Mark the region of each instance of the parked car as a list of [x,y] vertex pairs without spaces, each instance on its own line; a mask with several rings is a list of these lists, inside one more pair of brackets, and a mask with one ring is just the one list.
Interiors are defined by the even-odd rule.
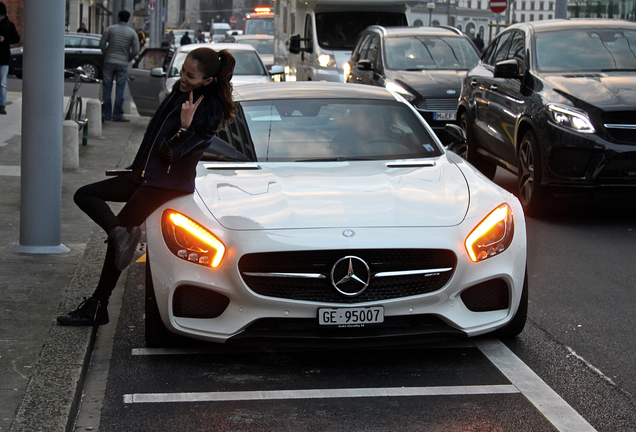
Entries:
[[251,45],[255,48],[264,64],[269,71],[274,64],[274,37],[265,35],[233,35],[225,37],[222,41],[224,43],[238,43]]
[[371,26],[364,30],[359,36],[349,62],[345,67],[345,82],[365,84],[385,87],[400,94],[413,104],[442,140],[446,143],[445,125],[456,121],[457,104],[463,78],[468,70],[479,62],[479,52],[470,39],[460,31],[452,27],[393,27]]
[[[232,83],[236,86],[248,83],[260,83],[273,81],[254,48],[250,45],[214,43],[215,44],[191,44],[180,46],[163,66],[157,66],[149,71],[136,67],[128,68],[127,78],[131,95],[139,114],[145,116],[152,116],[159,106],[161,101],[167,96],[178,79],[181,68],[189,52],[197,48],[208,47],[218,51],[226,49],[235,57],[236,61]],[[144,56],[140,56],[139,61],[143,61]],[[152,57],[157,54],[149,53]]]
[[526,231],[522,208],[516,197],[488,180],[456,154],[446,151],[424,120],[404,98],[383,88],[319,82],[287,82],[278,84],[243,85],[235,88],[238,116],[216,139],[197,167],[196,192],[168,202],[147,218],[146,339],[148,346],[170,345],[173,334],[224,344],[285,344],[296,346],[306,343],[376,344],[413,343],[441,338],[464,338],[490,333],[510,337],[521,332],[527,316]]
[[572,19],[537,21],[510,26],[487,47],[479,63],[469,71],[464,81],[457,113],[461,126],[467,132],[467,147],[460,153],[488,177],[493,178],[497,165],[517,174],[519,197],[527,212],[541,213],[554,191],[572,192],[612,186],[635,188],[636,184],[636,94],[633,90],[636,86],[636,24],[620,20]]
[[[65,33],[65,46],[64,69],[72,69],[81,67],[89,78],[94,78],[101,79],[101,75],[103,68],[103,54],[99,46],[101,35],[97,34],[79,33]],[[14,75],[21,79],[23,75],[23,47],[11,48],[11,53],[9,67],[9,74]]]

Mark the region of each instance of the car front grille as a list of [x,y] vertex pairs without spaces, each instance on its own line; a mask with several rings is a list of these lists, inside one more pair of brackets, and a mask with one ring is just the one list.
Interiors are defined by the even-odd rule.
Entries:
[[[451,250],[428,249],[375,249],[373,250],[338,250],[302,251],[249,254],[242,257],[239,262],[239,270],[247,286],[257,294],[270,297],[326,303],[358,303],[398,298],[419,295],[436,291],[444,287],[453,274],[457,260],[455,255]],[[369,268],[371,276],[370,282],[366,290],[357,296],[349,297],[338,292],[331,282],[331,272],[334,264],[346,256],[355,256],[365,261]],[[308,278],[303,275],[313,275]]]
[[618,112],[607,112],[602,115],[602,121],[607,132],[613,140],[625,144],[636,145],[636,111],[620,111]]
[[458,97],[453,98],[431,99],[423,99],[417,102],[415,105],[417,109],[425,111],[456,111],[458,103]]
[[630,184],[636,183],[636,152],[629,152],[616,155],[606,163],[597,178],[600,179],[606,179],[625,180]]

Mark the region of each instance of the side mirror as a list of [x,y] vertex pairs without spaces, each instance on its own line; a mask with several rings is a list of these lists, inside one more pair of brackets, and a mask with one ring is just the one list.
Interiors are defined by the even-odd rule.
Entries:
[[373,66],[369,60],[364,59],[359,61],[358,62],[356,66],[359,70],[373,70]]
[[299,34],[295,34],[290,37],[289,50],[290,53],[295,54],[299,54],[302,50],[300,45],[301,43],[301,38]]
[[521,68],[521,64],[516,60],[512,59],[499,62],[495,65],[494,74],[494,78],[522,78]]
[[450,124],[446,124],[445,129],[446,134],[449,139],[450,143],[445,148],[462,156],[462,148],[465,148],[467,138],[465,132],[462,128],[457,125],[448,123]]
[[158,67],[156,68],[151,69],[150,74],[151,76],[156,77],[165,77],[166,75],[166,73],[162,68]]
[[284,73],[284,69],[283,66],[276,65],[272,65],[270,69],[270,75],[279,75]]

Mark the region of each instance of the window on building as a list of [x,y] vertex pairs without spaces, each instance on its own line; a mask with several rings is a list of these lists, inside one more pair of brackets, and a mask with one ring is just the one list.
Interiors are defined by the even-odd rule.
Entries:
[[526,3],[527,2],[523,1],[521,3],[521,10],[526,10]]
[[521,14],[520,17],[520,22],[525,22],[525,14]]
[[530,14],[529,17],[529,21],[533,21],[535,20],[534,15],[535,14]]
[[543,20],[544,18],[543,19],[543,14],[539,14],[538,17],[539,20]]

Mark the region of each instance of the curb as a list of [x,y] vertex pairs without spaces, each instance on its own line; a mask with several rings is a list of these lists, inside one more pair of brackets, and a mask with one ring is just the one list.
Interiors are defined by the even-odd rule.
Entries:
[[[14,432],[57,431],[72,431],[81,398],[85,379],[97,333],[98,327],[66,327],[58,325],[54,320],[48,333],[45,344],[9,431]],[[106,248],[101,230],[92,232],[81,259],[74,272],[73,276],[58,310],[62,314],[75,309],[87,292],[86,287],[96,286],[98,281]]]

